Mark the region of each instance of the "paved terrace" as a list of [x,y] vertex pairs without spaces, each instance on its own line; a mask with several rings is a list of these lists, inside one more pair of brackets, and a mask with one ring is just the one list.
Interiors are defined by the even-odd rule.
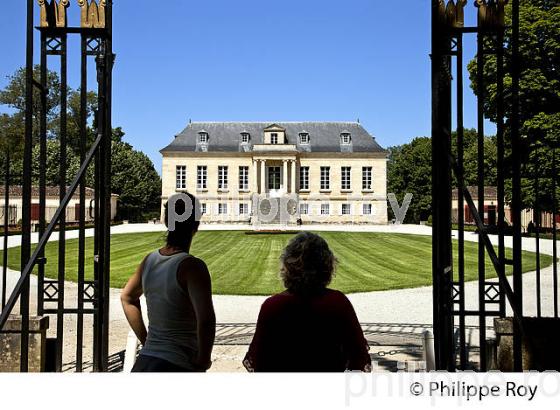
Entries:
[[[378,361],[379,370],[396,370],[397,361],[421,361],[421,335],[424,330],[432,330],[432,287],[418,288],[350,294],[349,298],[355,309],[371,347],[372,359]],[[266,297],[262,296],[237,296],[215,295],[214,300],[218,325],[216,345],[214,352],[212,371],[244,371],[241,362],[253,333],[260,306]],[[110,350],[115,371],[121,366],[129,328],[121,308],[118,289],[112,289],[110,304]],[[324,231],[389,232],[431,236],[431,227],[415,225],[366,226],[362,225],[307,225],[299,228],[303,230]],[[72,371],[75,345],[76,321],[74,315],[65,318],[64,353],[66,370]],[[536,275],[534,271],[524,274],[525,315],[536,315]],[[543,315],[551,315],[553,298],[552,267],[542,269],[542,291]],[[165,231],[164,226],[159,224],[130,224],[111,227],[112,234]],[[476,362],[478,346],[477,318],[467,318],[467,340],[470,347],[470,359]],[[466,286],[466,309],[476,309],[478,303],[477,282],[468,282]],[[91,357],[89,342],[92,323],[86,315],[84,334],[84,354],[86,370],[88,366],[87,360]],[[65,291],[68,308],[77,300],[77,284],[67,281]],[[201,230],[248,230],[246,225],[202,225]],[[35,275],[31,279],[32,313],[36,308],[37,279]],[[14,286],[20,273],[9,269],[7,285],[9,290]],[[552,255],[552,240],[541,240],[541,253]],[[535,239],[523,238],[523,250],[535,251]],[[18,235],[9,238],[8,247],[19,246],[21,239]],[[477,242],[478,236],[473,233],[465,232],[465,240]],[[68,239],[77,237],[79,231],[70,231],[66,234]],[[51,316],[51,333],[56,327],[56,318]],[[50,241],[57,241],[58,235],[54,232]],[[93,230],[86,230],[86,236],[93,236]],[[511,238],[506,238],[506,246],[511,246]],[[37,243],[38,237],[34,233],[32,240]],[[493,242],[497,243],[497,237],[491,237]]]

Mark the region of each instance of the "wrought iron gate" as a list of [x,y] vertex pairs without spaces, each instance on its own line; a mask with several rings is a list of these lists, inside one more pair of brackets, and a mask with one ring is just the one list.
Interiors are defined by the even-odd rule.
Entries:
[[[93,320],[92,365],[94,371],[106,371],[108,365],[110,229],[111,207],[111,100],[113,56],[112,49],[112,0],[76,0],[81,12],[81,22],[79,27],[68,26],[66,11],[71,0],[38,0],[40,11],[40,25],[36,28],[40,34],[40,79],[34,78],[34,1],[27,0],[27,28],[25,136],[23,158],[23,175],[11,176],[8,155],[5,173],[5,207],[10,203],[9,189],[14,180],[21,178],[22,194],[21,239],[21,275],[8,299],[6,288],[7,277],[9,220],[4,218],[4,231],[2,308],[0,318],[1,330],[19,299],[19,311],[22,320],[21,333],[21,372],[28,371],[30,296],[30,277],[34,269],[38,275],[37,314],[56,316],[56,328],[54,342],[54,370],[62,371],[65,325],[64,318],[72,314],[76,319],[75,369],[79,372],[84,369],[84,316],[91,316]],[[59,59],[60,75],[60,109],[59,128],[60,156],[59,193],[60,205],[49,223],[46,219],[46,202],[47,120],[47,96],[50,91],[47,87],[48,62],[50,58]],[[81,40],[81,58],[79,148],[81,165],[73,180],[68,179],[66,164],[68,146],[67,111],[68,97],[67,74],[68,40],[75,35]],[[66,209],[75,192],[79,195],[79,208],[78,261],[77,266],[69,267],[66,260]],[[86,255],[86,176],[90,165],[94,167],[94,246],[92,259]],[[88,143],[87,93],[88,87],[88,61],[94,59],[97,77],[97,107],[94,124],[96,128],[94,141]],[[58,266],[56,278],[45,278],[45,247],[54,230],[58,230]],[[78,281],[77,301],[70,307],[65,296],[65,277],[68,269],[76,269]],[[31,249],[32,223],[31,216],[32,192],[38,192],[39,213],[38,224],[38,245]],[[40,113],[33,113],[33,88],[40,90]],[[32,152],[34,144],[39,144],[39,163],[33,161]],[[86,264],[93,264],[93,277],[86,277]],[[33,128],[33,114],[39,116],[39,130]]]
[[[508,0],[476,0],[477,24],[474,28],[464,25],[467,0],[432,0],[432,73],[433,241],[434,327],[437,368],[446,370],[467,369],[473,365],[468,362],[465,330],[467,319],[474,318],[478,319],[480,354],[479,369],[483,371],[487,369],[487,319],[495,317],[505,317],[509,305],[514,317],[513,359],[516,372],[522,369],[522,344],[524,311],[522,266],[521,187],[522,177],[532,179],[538,188],[539,175],[523,175],[524,150],[533,149],[532,145],[522,141],[520,133],[520,23],[520,0],[511,0],[511,27],[505,25],[505,10]],[[489,55],[494,55],[496,60],[495,84],[497,96],[496,124],[497,128],[497,252],[491,241],[483,217],[485,189],[484,148],[484,64]],[[476,206],[465,183],[463,171],[464,160],[463,95],[463,37],[469,34],[477,34],[477,62],[478,162],[477,170],[478,202]],[[478,232],[478,309],[467,309],[465,303],[465,228],[464,219],[465,202],[476,224]],[[552,271],[554,317],[558,318],[558,283],[556,238],[556,146],[546,147],[553,156],[552,184],[553,190],[552,228],[554,263]],[[452,253],[452,221],[451,214],[453,174],[458,188],[458,251],[455,259]],[[537,259],[536,286],[537,315],[541,317],[541,274],[539,248],[540,217],[537,217],[536,236]],[[511,107],[507,116],[504,98],[505,59],[509,59],[511,83]],[[512,249],[511,257],[506,256],[505,238],[508,232],[505,215],[506,197],[510,198]],[[489,280],[485,264],[488,255],[497,274],[497,280]],[[456,156],[452,151],[453,106],[456,112]],[[505,276],[507,266],[512,266],[513,287]],[[506,30],[510,30],[509,45],[504,42]],[[454,74],[456,81],[454,105],[452,88]],[[537,193],[535,211],[540,216],[539,201]],[[454,273],[454,260],[458,269]]]

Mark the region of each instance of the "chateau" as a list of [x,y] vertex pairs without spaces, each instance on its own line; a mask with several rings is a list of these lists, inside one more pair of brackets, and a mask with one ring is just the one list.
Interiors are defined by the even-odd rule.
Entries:
[[387,224],[386,173],[387,153],[358,122],[292,122],[272,123],[250,122],[192,122],[167,146],[160,151],[163,157],[162,168],[162,206],[172,194],[189,191],[201,200],[202,222],[228,222],[260,224],[331,223],[358,223]]

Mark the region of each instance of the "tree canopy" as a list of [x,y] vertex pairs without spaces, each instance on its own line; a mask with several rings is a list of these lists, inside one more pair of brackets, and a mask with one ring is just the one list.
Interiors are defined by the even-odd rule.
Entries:
[[[423,220],[427,220],[431,214],[432,199],[431,138],[427,137],[416,137],[409,143],[389,149],[390,153],[388,164],[388,192],[395,194],[400,203],[407,193],[413,193],[413,198],[404,222],[411,223],[417,223]],[[477,140],[477,132],[473,129],[466,129],[464,133],[465,185],[478,185],[477,168],[477,157],[478,153]],[[495,137],[486,137],[484,141],[485,149],[484,164],[486,185],[496,185],[496,163],[497,159]],[[456,142],[456,134],[453,132],[452,139]],[[456,156],[456,143],[452,148]]]
[[[534,208],[537,196],[542,209],[551,211],[552,206],[552,177],[556,176],[553,170],[552,161],[553,156],[552,149],[560,147],[560,64],[560,0],[520,0],[520,113],[522,142],[523,146],[521,150],[523,178],[522,185],[522,199],[524,208]],[[495,122],[497,109],[496,56],[486,55],[483,74],[485,99],[484,113],[486,117]],[[507,142],[510,134],[511,100],[511,29],[507,28],[505,35],[505,41],[507,48],[504,61],[505,65],[504,94],[506,117],[505,137]],[[473,91],[478,94],[476,57],[468,66]],[[511,28],[511,4],[506,7],[506,26]],[[541,180],[537,188],[532,179],[537,175]],[[560,197],[560,191],[556,192],[556,202]],[[511,151],[507,150],[506,155]]]
[[[125,134],[121,127],[115,127],[112,134],[112,181],[111,192],[119,195],[118,218],[134,221],[144,221],[155,212],[159,211],[159,200],[161,193],[161,180],[150,159],[143,153],[134,149],[129,143],[122,141]],[[0,104],[9,106],[14,113],[0,115],[0,147],[3,153],[10,151],[12,183],[19,183],[23,168],[22,157],[24,128],[25,92],[25,71],[22,67],[9,77],[9,83],[0,93]],[[47,142],[46,181],[48,185],[59,185],[60,149],[59,131],[60,97],[59,89],[60,81],[57,72],[48,71],[47,80],[49,91],[47,102]],[[68,88],[67,135],[67,160],[65,165],[68,183],[74,178],[80,168],[80,91]],[[87,137],[86,150],[92,144],[95,134],[95,120],[94,115],[97,104],[97,94],[89,90],[87,94]],[[40,148],[38,142],[40,104],[40,93],[35,89],[34,102],[33,132],[35,143],[33,149],[33,165],[39,164]],[[93,165],[89,167],[85,182],[88,187],[94,187]],[[1,173],[3,173],[6,155],[2,155],[0,159]],[[38,184],[37,169],[34,169],[33,183]],[[34,72],[35,78],[39,78],[39,68],[35,67]]]

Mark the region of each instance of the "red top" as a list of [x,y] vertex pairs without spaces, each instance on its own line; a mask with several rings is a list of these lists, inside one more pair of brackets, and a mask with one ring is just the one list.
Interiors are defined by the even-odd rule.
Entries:
[[368,353],[369,347],[350,301],[342,292],[326,289],[322,293],[309,297],[297,296],[286,291],[268,298],[263,304],[260,311],[255,334],[243,363],[247,370],[259,372],[337,372],[348,370],[370,371],[371,359]]

